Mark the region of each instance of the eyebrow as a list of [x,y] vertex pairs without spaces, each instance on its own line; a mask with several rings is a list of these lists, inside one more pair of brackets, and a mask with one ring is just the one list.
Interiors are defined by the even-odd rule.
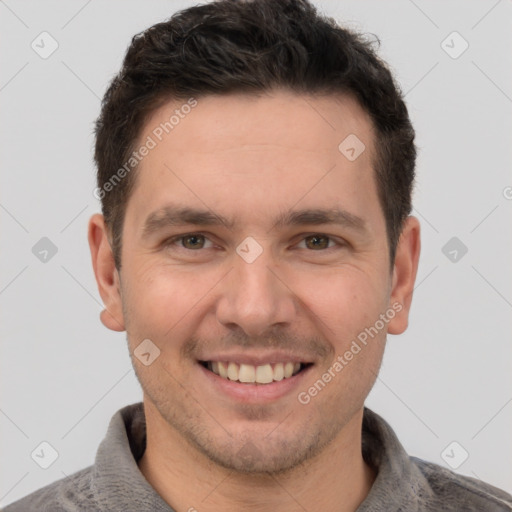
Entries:
[[[166,227],[191,225],[204,226],[223,226],[232,231],[237,223],[212,211],[175,205],[168,205],[151,213],[145,221],[142,232],[142,237],[147,238]],[[363,232],[367,231],[366,223],[364,219],[347,211],[337,208],[324,209],[320,208],[311,208],[298,210],[289,210],[282,213],[275,219],[271,229],[291,226],[333,224],[338,225],[354,230]]]

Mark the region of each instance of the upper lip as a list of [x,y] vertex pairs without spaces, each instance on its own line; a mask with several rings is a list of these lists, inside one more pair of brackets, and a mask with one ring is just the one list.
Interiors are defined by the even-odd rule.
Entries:
[[212,354],[208,354],[203,357],[198,358],[199,361],[204,362],[212,361],[223,362],[233,362],[239,364],[244,364],[258,366],[266,364],[287,363],[287,362],[298,363],[313,363],[312,358],[304,355],[300,355],[296,353],[293,354],[280,351],[275,351],[263,353],[258,353],[245,351],[243,352],[227,352]]

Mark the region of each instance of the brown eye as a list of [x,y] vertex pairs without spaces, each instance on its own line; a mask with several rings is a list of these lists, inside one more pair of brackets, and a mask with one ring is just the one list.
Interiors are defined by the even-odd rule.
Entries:
[[202,235],[189,235],[181,237],[183,247],[187,248],[188,249],[199,249],[203,248],[205,241],[205,237]]
[[306,246],[310,249],[316,250],[321,249],[325,249],[329,247],[330,238],[322,235],[313,235],[305,238]]

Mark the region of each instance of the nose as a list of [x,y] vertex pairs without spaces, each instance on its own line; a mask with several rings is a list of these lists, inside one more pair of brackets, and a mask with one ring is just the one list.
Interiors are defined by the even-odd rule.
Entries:
[[223,282],[222,294],[217,304],[217,320],[228,329],[241,329],[249,336],[257,337],[266,331],[275,327],[289,328],[296,318],[298,301],[292,290],[293,283],[289,283],[284,272],[275,263],[269,249],[264,251],[254,262],[249,263],[237,254],[234,255],[234,267]]

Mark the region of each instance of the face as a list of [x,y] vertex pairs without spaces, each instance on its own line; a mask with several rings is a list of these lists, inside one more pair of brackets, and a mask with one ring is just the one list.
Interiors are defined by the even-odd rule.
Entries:
[[[397,269],[390,271],[385,221],[379,203],[372,165],[375,138],[369,117],[350,97],[309,97],[281,91],[259,97],[243,95],[201,97],[169,134],[157,130],[181,105],[174,101],[160,108],[147,122],[140,138],[141,145],[150,137],[157,143],[139,163],[137,182],[127,205],[123,234],[122,267],[110,291],[103,290],[109,310],[126,330],[133,363],[148,404],[182,440],[219,465],[243,472],[285,472],[322,452],[361,412],[366,397],[374,383],[383,354],[386,332],[403,331],[408,305]],[[148,362],[160,350],[158,357],[147,366],[134,356],[141,341],[150,339]],[[354,143],[338,148],[351,133],[365,145],[364,152]]]

